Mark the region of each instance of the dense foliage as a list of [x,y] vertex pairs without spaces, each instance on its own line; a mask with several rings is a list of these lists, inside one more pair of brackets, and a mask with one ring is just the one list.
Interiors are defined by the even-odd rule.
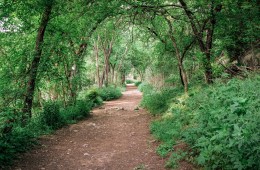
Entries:
[[103,101],[101,98],[107,99],[115,99],[121,97],[121,91],[117,89],[111,87],[111,88],[98,89],[98,93],[96,89],[87,90],[86,92],[82,91],[82,97],[74,104],[63,107],[61,102],[52,102],[50,101],[44,104],[43,111],[36,114],[30,119],[26,126],[22,126],[20,122],[21,118],[21,114],[14,110],[5,110],[1,112],[0,117],[1,126],[0,127],[0,168],[4,166],[12,164],[14,158],[16,158],[18,153],[27,151],[28,150],[37,143],[37,139],[40,135],[47,134],[51,132],[68,124],[75,123],[79,120],[82,120],[90,115],[90,110],[94,107],[101,105]]
[[[245,81],[231,80],[234,76],[244,79],[248,76],[248,72],[258,71],[260,63],[259,32],[259,1],[253,0],[174,0],[170,1],[166,0],[75,0],[71,1],[53,0],[24,0],[20,1],[10,0],[0,2],[0,136],[0,164],[9,162],[16,152],[25,151],[34,140],[38,136],[88,116],[90,109],[99,105],[105,100],[112,100],[121,96],[120,87],[128,83],[135,83],[144,94],[142,105],[154,115],[161,115],[173,105],[181,107],[171,112],[178,115],[178,122],[173,123],[173,117],[153,124],[158,130],[157,136],[164,135],[164,130],[171,129],[167,135],[185,138],[186,142],[193,147],[198,157],[197,162],[201,165],[206,167],[217,168],[221,167],[229,169],[235,168],[246,169],[251,167],[255,168],[255,152],[259,151],[255,145],[255,137],[249,137],[256,128],[255,122],[249,116],[256,117],[259,107],[256,95],[259,78],[249,79]],[[175,142],[165,142],[163,147],[159,147],[158,152],[165,156]],[[182,130],[183,120],[187,127],[193,127],[193,132],[186,131],[180,136],[176,135]],[[172,161],[183,158],[186,154],[171,156]],[[249,151],[243,147],[256,147]],[[218,84],[218,82],[230,82],[225,85]],[[231,146],[227,142],[234,141]],[[234,152],[236,145],[239,149]],[[182,114],[184,109],[187,114]],[[241,139],[240,143],[235,139]]]
[[117,98],[121,97],[122,94],[120,89],[119,88],[111,87],[104,87],[106,88],[99,89],[98,93],[103,100],[106,101],[112,100],[115,99],[119,99]]
[[[260,165],[259,163],[260,149],[259,145],[260,139],[259,129],[260,121],[260,108],[259,104],[260,100],[260,93],[254,89],[259,86],[259,76],[255,76],[244,80],[231,80],[224,84],[220,83],[210,87],[194,91],[187,99],[183,100],[183,97],[176,96],[172,105],[169,109],[169,111],[162,120],[156,121],[151,125],[151,130],[157,138],[164,142],[158,149],[159,154],[164,156],[173,151],[172,146],[181,142],[187,143],[192,148],[193,152],[186,154],[186,159],[191,160],[198,165],[212,169],[259,169]],[[169,166],[176,166],[172,162]]]

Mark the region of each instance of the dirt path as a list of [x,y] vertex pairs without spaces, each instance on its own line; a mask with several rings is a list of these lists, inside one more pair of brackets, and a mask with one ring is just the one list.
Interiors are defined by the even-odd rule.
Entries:
[[97,170],[131,170],[135,169],[142,170],[164,170],[164,161],[155,154],[155,144],[149,132],[149,125],[150,119],[148,113],[144,110],[134,110],[141,100],[141,93],[133,86],[128,86],[126,91],[120,99],[113,101],[107,102],[100,108],[94,110],[91,118],[57,131],[55,134],[40,139],[41,147],[35,149],[28,153],[24,154],[19,162],[17,162],[14,169],[19,170]]

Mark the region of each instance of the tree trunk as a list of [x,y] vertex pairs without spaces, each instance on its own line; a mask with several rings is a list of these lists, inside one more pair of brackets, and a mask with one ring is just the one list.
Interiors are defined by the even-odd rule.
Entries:
[[112,53],[113,40],[111,40],[108,46],[107,43],[103,44],[103,48],[105,63],[105,86],[108,86],[109,80],[110,65],[109,58],[110,60],[111,51]]
[[208,22],[209,20],[209,28],[206,29],[207,33],[206,42],[204,42],[203,34],[202,34],[205,29],[202,27],[201,29],[198,24],[196,26],[196,19],[193,14],[188,8],[186,2],[185,4],[184,0],[179,0],[180,3],[184,10],[186,14],[189,19],[193,32],[199,44],[199,45],[201,52],[203,52],[205,56],[205,61],[204,59],[203,64],[205,72],[206,83],[208,84],[212,84],[213,82],[213,78],[211,62],[211,54],[213,38],[214,30],[216,22],[216,16],[215,12],[220,12],[222,8],[222,5],[219,5],[215,6],[214,1],[214,0],[211,1],[210,17],[209,19],[205,21],[204,25],[206,25]]
[[115,83],[115,70],[116,64],[111,64],[112,75],[111,76],[111,81],[114,85]]
[[46,5],[43,13],[40,25],[38,29],[38,33],[36,39],[35,52],[34,57],[31,64],[31,67],[28,74],[28,79],[27,88],[25,96],[23,111],[25,114],[24,118],[23,116],[23,121],[26,122],[29,116],[30,119],[32,115],[31,109],[32,110],[33,101],[34,95],[38,69],[42,53],[44,38],[45,31],[48,24],[52,9],[53,3],[53,1],[49,1]]
[[95,56],[96,62],[96,80],[99,88],[101,88],[102,85],[101,84],[100,78],[99,63],[99,48],[98,47],[99,37],[98,35],[98,40],[94,45]]
[[184,90],[185,93],[189,92],[188,91],[188,84],[187,75],[183,65],[183,60],[178,47],[175,39],[173,36],[173,30],[172,25],[170,21],[171,20],[166,19],[167,22],[169,26],[169,35],[174,47],[176,55],[178,61],[178,65],[180,72],[181,81],[183,82]]
[[125,82],[125,73],[123,71],[121,74],[121,84],[122,86]]

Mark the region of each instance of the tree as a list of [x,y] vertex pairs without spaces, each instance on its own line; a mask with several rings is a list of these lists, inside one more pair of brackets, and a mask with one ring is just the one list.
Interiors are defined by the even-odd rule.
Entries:
[[32,115],[32,108],[33,100],[35,89],[35,85],[37,77],[37,73],[41,57],[42,53],[43,45],[44,41],[44,37],[45,31],[49,21],[54,2],[53,0],[49,0],[51,1],[46,1],[45,7],[43,13],[42,12],[42,17],[38,30],[36,40],[34,55],[28,75],[27,92],[26,90],[25,96],[23,112],[28,114],[29,117],[33,116]]

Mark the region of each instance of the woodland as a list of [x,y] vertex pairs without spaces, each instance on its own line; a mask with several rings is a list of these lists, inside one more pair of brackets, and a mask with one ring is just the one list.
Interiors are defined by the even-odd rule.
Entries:
[[[11,165],[15,158],[35,145],[39,136],[50,133],[68,124],[72,124],[89,116],[91,109],[100,105],[105,101],[119,98],[127,83],[134,83],[143,92],[142,107],[148,110],[155,119],[150,126],[151,133],[161,143],[156,151],[158,155],[167,159],[166,167],[176,170],[179,161],[184,160],[192,163],[199,169],[246,169],[255,170],[260,169],[260,78],[259,74],[260,58],[260,1],[254,0],[108,0],[0,0],[0,164],[0,168]],[[174,152],[174,146],[181,143],[187,145],[188,149]],[[134,80],[128,78],[130,74]]]

